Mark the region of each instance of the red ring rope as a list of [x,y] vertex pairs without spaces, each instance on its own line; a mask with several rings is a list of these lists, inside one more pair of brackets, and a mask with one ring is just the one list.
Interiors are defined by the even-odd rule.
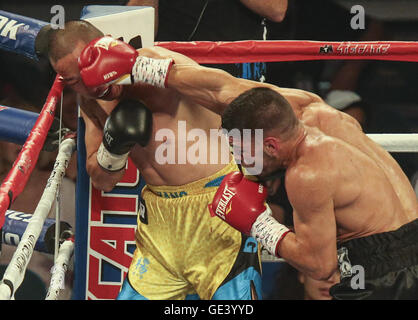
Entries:
[[5,213],[15,199],[23,190],[35,166],[49,130],[53,121],[57,102],[60,100],[60,96],[63,89],[63,84],[60,77],[57,75],[48,95],[47,99],[37,120],[19,154],[14,163],[13,167],[9,172],[7,176],[4,180],[0,188],[0,229],[3,225],[5,220]]
[[271,62],[292,61],[315,60],[389,60],[418,62],[418,42],[399,41],[353,42],[298,41],[252,41],[218,42],[201,41],[191,42],[155,42],[156,45],[181,53],[193,59],[199,63],[214,64],[258,62]]
[[[155,42],[156,45],[184,54],[200,63],[214,64],[231,63],[266,62],[317,60],[389,60],[418,62],[418,42],[397,41],[393,42],[378,41],[374,42],[335,42],[313,41],[252,41],[220,42],[210,42],[206,41],[194,42]],[[0,187],[0,228],[4,225],[5,212],[13,201],[23,190],[37,160],[49,129],[52,123],[55,112],[55,107],[63,88],[63,84],[57,76],[48,96],[47,100],[35,125],[16,160],[12,169]]]

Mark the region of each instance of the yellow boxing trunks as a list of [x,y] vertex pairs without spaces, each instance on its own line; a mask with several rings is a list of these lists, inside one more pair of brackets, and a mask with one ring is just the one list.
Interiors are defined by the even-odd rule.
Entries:
[[[261,296],[261,270],[258,246],[254,239],[241,234],[217,217],[211,217],[208,208],[223,177],[230,172],[239,170],[235,163],[231,163],[212,176],[181,186],[145,186],[142,193],[143,204],[138,216],[138,226],[136,234],[137,247],[126,280],[117,299],[188,299],[192,297],[203,299],[250,299],[251,286],[256,291],[257,295]],[[224,290],[217,290],[223,285]]]

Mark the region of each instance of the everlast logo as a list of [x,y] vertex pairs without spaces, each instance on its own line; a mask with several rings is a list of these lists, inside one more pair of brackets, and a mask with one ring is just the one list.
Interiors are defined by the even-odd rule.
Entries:
[[320,47],[319,52],[321,54],[328,54],[333,53],[333,46],[331,45],[325,45]]
[[230,208],[229,207],[227,211],[227,207],[231,199],[236,193],[226,187],[225,188],[218,204],[215,212],[218,216],[225,220],[225,215],[232,209]]
[[105,132],[104,135],[106,141],[109,146],[111,146],[113,141],[113,137],[107,132]]
[[[0,15],[0,27],[1,33],[0,31],[0,36],[5,37],[6,37],[12,40],[16,40],[16,36],[18,28],[24,26],[26,24],[22,23],[15,24],[18,22],[15,20],[9,20],[9,18]],[[27,26],[28,29],[30,27],[26,25]]]

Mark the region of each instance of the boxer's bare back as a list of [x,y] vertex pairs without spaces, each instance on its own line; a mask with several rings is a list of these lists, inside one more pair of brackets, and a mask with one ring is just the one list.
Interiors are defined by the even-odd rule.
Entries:
[[[394,230],[418,217],[418,209],[416,197],[406,176],[398,164],[388,153],[366,136],[355,119],[330,107],[320,100],[316,101],[314,96],[314,101],[306,105],[294,106],[296,112],[303,123],[311,128],[311,134],[306,142],[308,155],[311,144],[315,151],[322,149],[322,154],[311,155],[314,159],[318,156],[325,159],[329,166],[322,168],[322,175],[330,174],[332,169],[336,170],[334,185],[334,207],[339,240],[346,240],[365,236],[376,233]],[[286,97],[286,90],[279,90]],[[310,94],[305,92],[299,92],[303,94]]]
[[[418,206],[415,194],[408,179],[396,161],[382,148],[365,135],[357,121],[352,117],[329,106],[317,95],[299,89],[289,89],[242,79],[235,78],[224,72],[199,66],[195,67],[176,65],[170,73],[168,81],[169,85],[181,93],[194,99],[214,111],[220,114],[235,97],[248,90],[257,87],[267,87],[283,95],[292,107],[297,117],[306,128],[308,134],[302,143],[300,161],[294,163],[287,169],[286,188],[290,200],[308,204],[313,203],[309,194],[301,194],[298,181],[302,183],[306,176],[294,174],[294,167],[303,164],[318,171],[318,176],[333,177],[328,185],[322,187],[329,192],[328,196],[333,200],[332,209],[334,213],[338,240],[346,240],[381,232],[394,230],[418,217]],[[317,161],[324,167],[314,165]]]

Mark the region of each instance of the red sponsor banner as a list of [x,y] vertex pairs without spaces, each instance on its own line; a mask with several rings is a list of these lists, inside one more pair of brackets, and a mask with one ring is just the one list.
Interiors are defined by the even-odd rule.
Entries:
[[141,188],[139,184],[139,172],[130,159],[127,165],[127,169],[123,178],[111,192],[103,192],[96,189],[92,186],[90,188],[90,196],[88,230],[87,270],[88,270],[87,278],[86,295],[86,299],[115,299],[118,293],[129,268],[135,246],[135,240],[136,220]]

